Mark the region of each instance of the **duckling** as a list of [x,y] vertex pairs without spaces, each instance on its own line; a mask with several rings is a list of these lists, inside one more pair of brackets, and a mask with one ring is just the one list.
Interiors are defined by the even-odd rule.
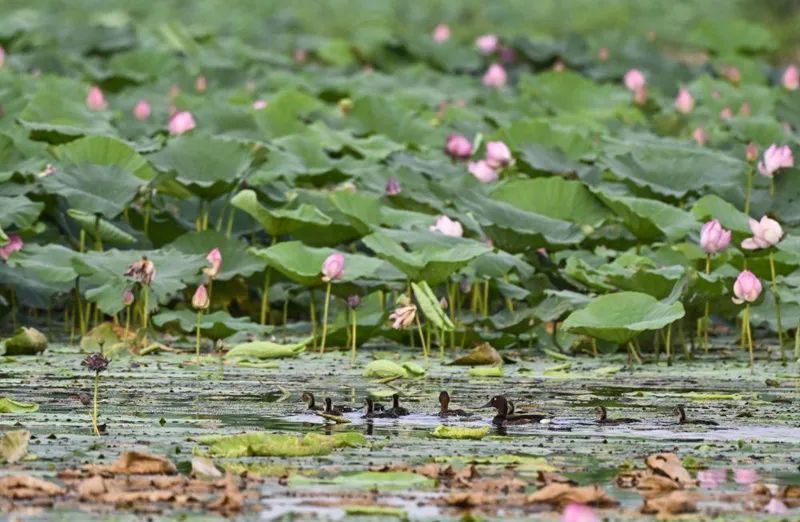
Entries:
[[365,399],[365,404],[366,410],[363,416],[368,419],[377,418],[398,418],[398,415],[392,412],[392,409],[386,410],[385,411],[381,405],[381,410],[377,409],[379,405],[375,403],[373,399],[369,397]]
[[494,407],[497,411],[497,415],[493,418],[492,423],[499,427],[508,425],[529,424],[534,424],[539,423],[547,417],[545,415],[537,414],[530,414],[510,415],[508,401],[503,395],[496,395],[487,404],[481,407]]
[[315,400],[313,393],[309,392],[302,392],[301,398],[303,402],[307,403],[309,410],[318,411],[323,411],[324,408],[318,405],[316,405]]
[[328,414],[339,415],[343,413],[348,413],[353,411],[353,408],[345,405],[333,405],[330,397],[325,398],[325,407],[324,412]]
[[684,405],[680,404],[674,407],[672,411],[673,415],[677,415],[678,419],[677,418],[678,424],[687,424],[710,425],[719,425],[716,421],[709,420],[695,419],[687,419],[685,410]]
[[448,391],[442,391],[439,395],[440,410],[438,415],[442,417],[453,416],[470,416],[467,412],[461,409],[457,409],[451,410],[449,407],[450,397]]
[[637,419],[629,418],[623,418],[609,419],[607,415],[607,410],[605,406],[599,406],[595,408],[595,412],[597,416],[597,423],[607,425],[614,425],[641,422]]
[[387,416],[396,417],[405,416],[409,414],[409,410],[399,405],[399,394],[396,393],[392,395],[392,407],[383,413]]

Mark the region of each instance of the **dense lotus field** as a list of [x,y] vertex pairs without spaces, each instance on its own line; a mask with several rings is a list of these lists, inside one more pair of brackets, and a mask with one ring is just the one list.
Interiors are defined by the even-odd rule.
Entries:
[[800,173],[795,166],[800,125],[799,8],[796,3],[608,0],[465,2],[337,1],[58,2],[5,0],[0,6],[0,327],[4,341],[0,387],[0,505],[23,519],[176,517],[431,519],[535,517],[569,522],[694,515],[722,520],[800,516],[798,373],[800,358]]

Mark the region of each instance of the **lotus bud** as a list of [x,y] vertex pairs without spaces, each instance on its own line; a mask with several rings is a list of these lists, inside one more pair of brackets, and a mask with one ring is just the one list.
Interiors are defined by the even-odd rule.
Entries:
[[203,75],[198,75],[195,81],[195,90],[199,93],[204,93],[207,89],[207,80],[205,76]]
[[782,84],[785,89],[792,91],[797,90],[800,85],[800,73],[795,65],[790,65],[784,72],[782,76]]
[[439,232],[445,235],[453,237],[463,237],[463,228],[459,221],[449,219],[449,217],[442,215],[437,220],[435,224],[429,227],[429,230]]
[[503,141],[489,141],[486,145],[486,163],[491,167],[495,169],[499,169],[510,164],[512,159],[511,151]]
[[347,304],[349,308],[354,309],[360,306],[361,302],[361,299],[359,295],[355,294],[348,296],[347,300]]
[[734,295],[733,302],[737,304],[752,303],[758,299],[762,291],[762,285],[760,281],[752,272],[745,270],[740,273],[735,282],[733,287]]
[[188,111],[182,111],[180,112],[176,112],[171,118],[169,122],[169,132],[173,135],[180,135],[195,128],[196,124],[192,114]]
[[492,34],[487,34],[477,38],[475,42],[476,47],[480,53],[485,55],[494,54],[499,48],[499,39],[496,35]]
[[433,40],[437,43],[442,43],[448,40],[451,36],[451,31],[448,25],[444,24],[438,24],[434,29],[432,36]]
[[387,181],[385,188],[385,193],[389,196],[394,196],[400,194],[402,191],[400,184],[396,177],[390,176]]
[[600,522],[601,520],[599,516],[595,514],[593,510],[589,507],[587,505],[575,503],[571,503],[566,505],[562,514],[561,522]]
[[484,160],[480,160],[480,161],[468,163],[468,170],[475,178],[484,183],[492,182],[498,180],[498,173],[490,166],[488,162]]
[[749,163],[753,163],[757,160],[758,156],[758,148],[755,143],[751,142],[746,146],[746,161]]
[[720,111],[719,116],[722,120],[727,120],[731,118],[732,118],[733,114],[732,109],[729,107],[725,107]]
[[296,63],[300,64],[304,64],[307,60],[307,54],[306,50],[301,48],[298,48],[294,50],[293,54],[293,58]]
[[698,127],[692,132],[692,137],[698,145],[703,146],[706,144],[708,138],[706,132],[702,127]]
[[93,353],[88,356],[81,362],[81,366],[85,366],[88,370],[93,371],[99,374],[101,372],[106,370],[110,362],[111,361],[100,353]]
[[456,159],[464,159],[469,158],[472,154],[472,143],[463,135],[454,133],[448,136],[445,146],[445,152],[453,158]]
[[211,266],[204,269],[204,272],[212,279],[216,277],[219,273],[221,269],[222,263],[222,256],[220,251],[218,248],[214,248],[207,254],[206,259],[210,264]]
[[735,85],[738,85],[741,81],[741,72],[737,67],[733,66],[722,66],[721,71],[722,75],[730,82]]
[[777,244],[782,239],[783,233],[781,225],[776,221],[764,215],[759,222],[753,219],[749,219],[749,225],[754,237],[742,240],[741,247],[748,250],[765,249]]
[[409,304],[395,309],[390,315],[389,317],[392,322],[392,329],[403,329],[413,324],[416,316],[417,307],[413,304]]
[[634,92],[644,89],[646,85],[646,79],[644,75],[640,70],[636,69],[631,69],[625,73],[624,78],[624,85],[629,91]]
[[267,101],[263,100],[264,99],[260,99],[253,102],[253,109],[257,110],[261,110],[266,108],[268,104]]
[[488,87],[497,88],[505,86],[507,81],[507,75],[503,66],[497,63],[492,63],[482,78],[483,84]]
[[209,295],[207,289],[205,285],[201,284],[197,288],[192,298],[192,305],[196,310],[200,311],[208,309],[210,305]]
[[0,257],[3,261],[7,261],[11,255],[15,252],[19,251],[23,248],[24,244],[22,239],[19,235],[15,234],[8,234],[8,242],[0,248]]
[[148,119],[151,114],[151,106],[147,100],[141,99],[143,100],[138,101],[133,110],[133,114],[135,118],[141,121]]
[[134,262],[129,265],[123,275],[134,279],[145,285],[150,285],[154,279],[156,274],[155,264],[144,255],[140,260]]
[[501,48],[499,57],[501,63],[513,63],[516,59],[516,54],[515,50],[511,47],[505,47]]
[[92,86],[86,98],[86,104],[89,109],[94,110],[103,110],[107,107],[107,103],[105,99],[104,95],[101,89],[97,86]]
[[598,50],[598,59],[602,62],[607,62],[610,57],[610,52],[608,48],[607,47],[603,47]]
[[130,306],[134,303],[135,297],[133,291],[129,288],[127,288],[122,294],[122,302],[125,307]]
[[325,259],[322,266],[323,281],[328,282],[339,279],[343,276],[344,272],[345,260],[344,255],[338,252],[334,252]]
[[779,146],[772,144],[766,150],[763,155],[763,159],[759,162],[757,167],[760,174],[766,177],[773,177],[775,173],[782,168],[789,168],[794,166],[793,155],[791,148],[787,145]]
[[738,112],[740,116],[748,117],[750,116],[752,111],[751,108],[750,104],[747,102],[743,102],[741,106],[740,107]]
[[700,246],[707,254],[714,254],[724,251],[729,245],[731,238],[731,231],[723,228],[718,220],[714,219],[702,225],[700,236]]
[[683,114],[688,114],[694,109],[695,101],[691,93],[685,88],[680,88],[675,100],[674,104],[677,111]]

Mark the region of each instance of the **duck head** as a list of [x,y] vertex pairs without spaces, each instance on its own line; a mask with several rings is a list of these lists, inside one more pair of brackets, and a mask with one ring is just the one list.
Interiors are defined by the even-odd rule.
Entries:
[[302,401],[306,403],[310,409],[314,408],[315,404],[315,400],[314,395],[310,392],[303,392],[301,396]]
[[325,412],[328,413],[333,413],[332,408],[332,400],[330,397],[326,397],[328,398],[325,398]]
[[492,407],[497,409],[499,415],[504,416],[508,414],[508,401],[504,396],[500,395],[496,395],[486,404],[481,407],[484,408]]
[[396,393],[392,395],[392,402],[393,408],[399,408],[399,394]]
[[597,417],[597,420],[601,422],[607,420],[607,411],[606,407],[601,405],[602,406],[597,406],[594,411]]
[[680,404],[674,407],[672,411],[673,415],[676,415],[678,418],[678,423],[682,423],[686,421],[686,415],[684,405]]
[[439,400],[441,411],[445,412],[448,411],[450,398],[449,393],[446,391],[442,391],[439,395]]

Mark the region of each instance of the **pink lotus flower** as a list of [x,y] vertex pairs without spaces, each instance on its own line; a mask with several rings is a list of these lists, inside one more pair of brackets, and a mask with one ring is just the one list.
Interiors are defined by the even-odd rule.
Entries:
[[258,110],[260,110],[266,108],[268,104],[267,101],[263,100],[264,99],[260,99],[253,102],[253,109]]
[[507,81],[507,75],[503,66],[497,63],[493,63],[487,70],[482,79],[483,84],[488,87],[497,88],[505,86]]
[[498,180],[498,173],[484,160],[480,160],[480,161],[468,163],[468,169],[471,174],[480,181],[484,183],[492,182]]
[[734,481],[738,484],[743,485],[747,485],[752,484],[760,480],[760,476],[757,470],[745,468],[739,469],[733,469],[734,477]]
[[722,66],[721,71],[722,75],[730,82],[734,84],[739,84],[741,81],[741,72],[737,67],[733,66]]
[[752,111],[750,104],[747,102],[743,102],[741,106],[740,107],[738,112],[740,116],[748,117],[751,115]]
[[725,483],[727,474],[727,470],[723,468],[714,468],[710,469],[697,471],[697,479],[702,487],[710,489],[714,489]]
[[201,284],[202,285],[198,286],[192,298],[192,305],[195,309],[199,311],[209,309],[210,303],[208,292],[206,286]]
[[684,88],[680,88],[675,100],[674,105],[677,111],[683,114],[688,114],[694,109],[695,101],[692,95],[688,90]]
[[746,146],[746,160],[748,163],[752,163],[756,161],[758,157],[758,152],[759,154],[758,148],[755,143],[751,142]]
[[4,48],[0,45],[0,68],[4,67],[5,63],[6,56],[6,52]]
[[765,506],[763,510],[767,513],[772,514],[785,514],[788,510],[787,506],[780,500],[776,498],[772,498]]
[[[762,291],[762,285],[760,281],[752,272],[745,270],[740,273],[735,282],[733,287],[734,295],[733,302],[737,304],[742,304],[745,302],[751,303],[757,300]],[[754,471],[752,470],[734,470],[737,483],[741,483],[736,473],[743,471]]]
[[437,43],[442,43],[448,40],[451,36],[451,31],[448,25],[444,24],[438,24],[434,29],[432,36],[433,40]]
[[464,159],[469,158],[472,154],[472,143],[463,135],[454,133],[449,135],[446,142],[445,149],[446,153],[455,159]]
[[486,145],[486,162],[491,168],[498,169],[504,167],[510,164],[512,159],[511,151],[503,141],[489,141]]
[[583,504],[571,503],[566,506],[563,511],[561,521],[564,522],[600,522],[601,519],[597,516],[591,508]]
[[708,137],[706,131],[702,127],[698,127],[693,131],[692,136],[695,141],[698,145],[703,146],[706,144]]
[[437,220],[435,224],[430,226],[428,230],[437,231],[445,235],[453,237],[463,237],[463,230],[462,226],[458,221],[449,219],[449,217],[442,215]]
[[306,50],[301,48],[298,48],[294,50],[293,54],[293,58],[296,63],[301,64],[305,63],[307,60],[307,54]]
[[176,112],[171,118],[169,122],[169,132],[173,135],[179,135],[194,129],[196,125],[192,114],[188,111],[182,111],[180,112]]
[[86,104],[89,109],[94,110],[103,110],[107,107],[107,103],[105,99],[104,95],[101,89],[97,86],[92,86],[86,98]]
[[729,107],[725,107],[720,111],[719,115],[722,120],[727,120],[731,118],[732,118],[733,114],[732,109]]
[[787,145],[779,146],[772,144],[764,152],[762,161],[759,162],[757,167],[760,174],[766,177],[773,177],[775,172],[782,168],[789,168],[794,166],[793,155],[791,148]]
[[782,83],[784,88],[791,91],[797,90],[800,85],[800,72],[795,65],[791,65],[787,67],[782,76]]
[[416,315],[417,307],[413,304],[409,304],[397,308],[390,314],[389,319],[393,321],[391,327],[394,329],[403,329],[413,324]]
[[624,78],[624,84],[627,89],[632,92],[635,92],[645,88],[646,84],[646,79],[644,75],[640,70],[636,69],[631,69],[625,73]]
[[203,75],[198,75],[195,81],[195,90],[199,93],[204,93],[207,89],[207,80],[205,76]]
[[341,278],[344,273],[345,260],[344,255],[338,252],[334,252],[327,257],[323,263],[321,271],[323,275],[322,280],[325,282],[329,282]]
[[141,121],[148,119],[151,114],[151,106],[147,100],[141,99],[143,100],[138,101],[133,110],[133,114],[135,118]]
[[566,70],[566,66],[564,62],[560,59],[557,59],[553,66],[553,71],[558,72],[562,72]]
[[392,196],[400,194],[402,191],[399,181],[394,176],[390,176],[387,181],[385,188],[385,191],[388,196]]
[[702,226],[700,236],[700,246],[707,254],[714,254],[724,251],[729,245],[731,238],[731,231],[723,228],[717,219],[713,219]]
[[206,257],[206,260],[212,265],[204,270],[208,277],[213,279],[218,275],[221,269],[222,263],[222,256],[220,250],[217,248],[215,248],[210,251]]
[[753,237],[742,240],[741,247],[748,250],[766,249],[780,242],[783,235],[783,231],[781,225],[776,221],[764,215],[759,222],[751,218],[749,220],[749,224]]
[[19,251],[23,248],[24,244],[20,236],[16,234],[8,234],[8,242],[0,248],[0,257],[3,261],[7,261],[11,255],[15,252]]
[[498,51],[499,47],[499,39],[496,35],[492,34],[487,34],[477,38],[475,41],[475,45],[479,51],[481,53],[485,55],[493,54]]
[[134,293],[133,293],[131,289],[128,288],[123,292],[122,297],[122,302],[124,306],[128,306],[132,305],[135,299]]

